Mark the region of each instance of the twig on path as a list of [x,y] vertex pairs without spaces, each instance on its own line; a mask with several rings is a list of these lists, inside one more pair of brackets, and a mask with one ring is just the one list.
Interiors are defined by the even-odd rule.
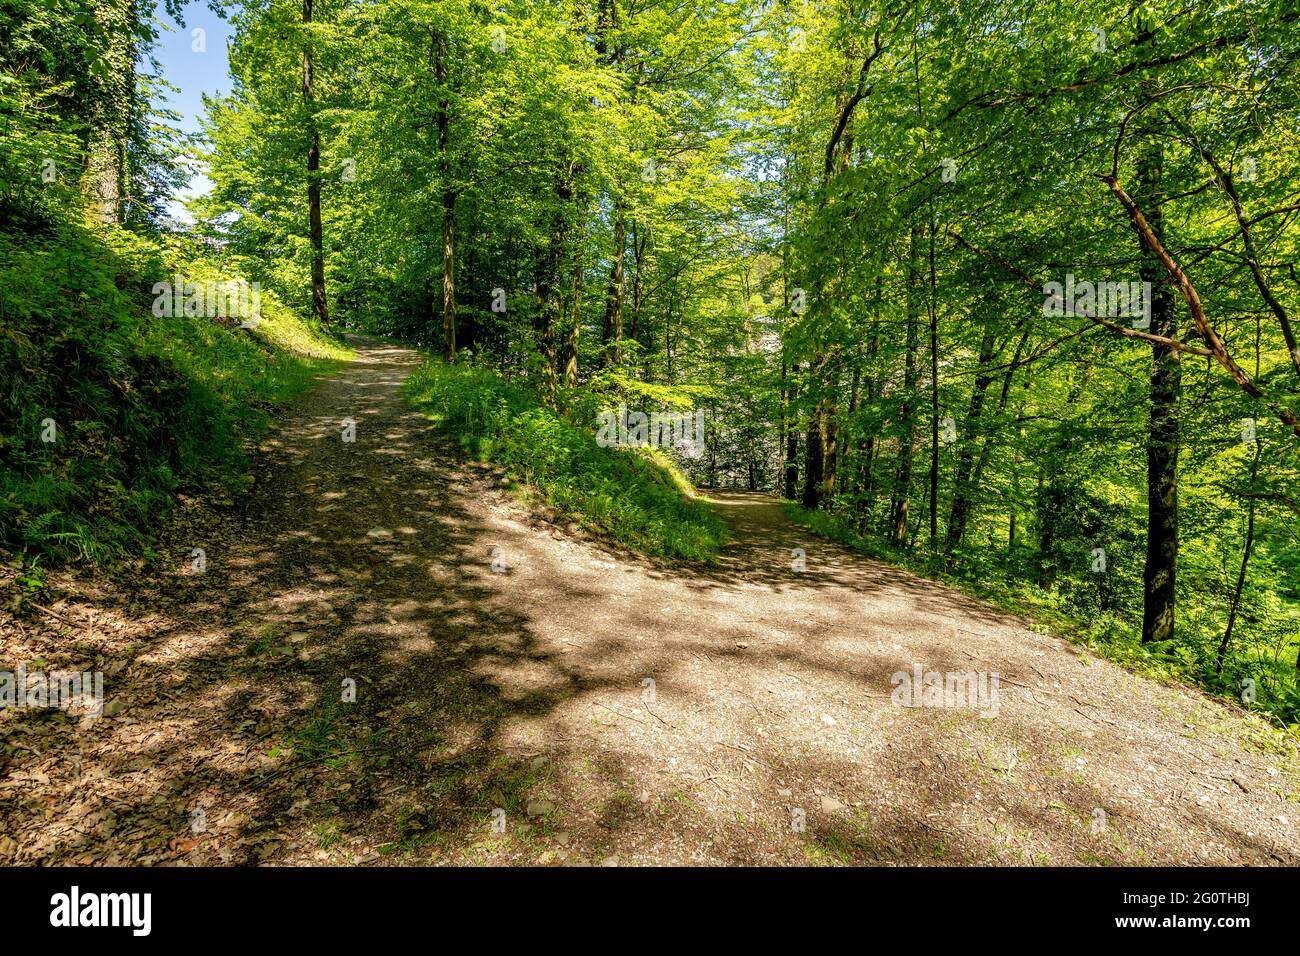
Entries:
[[[1028,686],[1009,679],[1005,677],[999,677],[999,683],[1004,683],[1021,689],[1025,689],[1037,705],[1042,706],[1047,706],[1044,702],[1040,701],[1035,693],[1034,689]],[[1052,692],[1042,691],[1046,694],[1050,694]]]
[[729,774],[713,773],[700,780],[691,782],[691,786],[695,787],[707,782],[714,782],[714,785],[725,794],[729,795],[728,791],[716,782],[716,778],[731,779]]
[[626,714],[598,702],[596,702],[596,706],[603,708],[621,717],[631,720],[640,724],[645,725],[645,722],[636,717]]
[[719,739],[716,743],[728,748],[746,753],[751,752],[752,748],[741,745],[733,745]]
[[657,719],[665,726],[672,728],[674,726],[667,721],[650,708],[647,702],[643,699],[641,702],[645,710]]
[[137,809],[138,805],[120,797],[104,792],[96,791],[92,790],[93,795],[105,800],[113,801],[123,806],[133,809]]
[[[743,697],[752,709],[761,716],[765,715],[775,717],[785,716],[786,712],[781,708],[773,708],[759,705],[748,695],[741,693],[739,696]],[[769,687],[768,692],[772,693]]]
[[730,744],[721,740],[715,742],[722,746],[738,751],[745,755],[747,759],[763,765],[769,769],[773,769],[770,764],[753,754],[751,748],[741,745],[739,746]]
[[38,604],[33,603],[30,606],[50,617],[70,627],[77,628],[83,627],[84,625],[74,623],[65,618],[53,611]]
[[1103,718],[1092,717],[1085,713],[1077,707],[1072,709],[1087,719],[1103,723],[1116,727],[1121,727],[1121,725]]
[[370,747],[326,754],[304,761],[298,762],[259,779],[258,783],[266,783],[283,775],[334,758],[345,756],[383,751],[384,748],[376,747]]
[[1235,777],[1227,777],[1198,770],[1192,769],[1192,773],[1208,777],[1226,782],[1230,782],[1234,784],[1244,792],[1248,793],[1251,791],[1240,780]]

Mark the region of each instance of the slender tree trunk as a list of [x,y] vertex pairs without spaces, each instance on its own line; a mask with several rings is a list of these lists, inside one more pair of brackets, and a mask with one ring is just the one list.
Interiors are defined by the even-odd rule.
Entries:
[[613,237],[614,247],[610,278],[607,291],[603,330],[603,343],[606,347],[603,364],[618,365],[621,361],[621,345],[623,337],[625,277],[626,227],[623,206],[621,200],[615,200]]
[[448,362],[454,358],[457,350],[456,330],[455,237],[455,217],[457,193],[451,181],[451,163],[449,138],[450,116],[449,100],[446,94],[447,72],[447,55],[445,38],[438,33],[435,43],[435,73],[440,92],[437,121],[440,175],[442,179],[442,293],[443,355]]
[[[796,377],[798,372],[798,362],[789,363],[789,344],[786,340],[785,323],[789,322],[791,314],[790,223],[789,202],[782,203],[782,282],[784,311],[781,338],[782,359],[781,430],[778,456],[781,461],[776,490],[787,500],[794,501],[798,482],[798,439],[794,413],[797,391]],[[791,190],[790,173],[793,164],[788,142],[784,151],[786,162],[782,164],[782,197],[787,200]]]
[[784,497],[792,501],[796,499],[799,480],[798,449],[798,433],[793,417],[798,395],[797,377],[799,370],[798,362],[791,364],[790,375],[787,386],[786,417],[787,424],[784,454]]
[[1018,447],[1013,455],[1011,480],[1012,490],[1012,500],[1009,505],[1008,526],[1007,558],[1009,562],[1014,560],[1017,541],[1017,507],[1020,488],[1019,468],[1020,460]]
[[996,338],[991,323],[986,323],[981,342],[978,363],[979,370],[975,377],[969,406],[960,438],[960,450],[953,485],[953,496],[943,552],[950,556],[959,545],[964,535],[970,508],[971,489],[969,480],[974,464],[975,434],[982,412],[987,390],[993,381],[986,368],[993,359]]
[[1035,503],[1035,521],[1037,532],[1038,585],[1046,590],[1052,590],[1056,579],[1055,533],[1057,526],[1057,516],[1059,512],[1059,493],[1053,484],[1048,481],[1040,464],[1037,479],[1037,487]]
[[929,290],[928,297],[929,315],[931,399],[931,457],[929,475],[929,545],[932,552],[937,549],[938,533],[939,435],[939,378],[938,333],[936,299],[935,252],[935,223],[932,217],[929,232]]
[[[825,399],[819,399],[810,413],[805,438],[804,472],[802,502],[803,507],[814,510],[820,505],[824,458],[822,418],[825,406]],[[810,381],[816,382],[818,378],[819,368],[814,364],[810,369]]]
[[676,290],[674,286],[670,291],[667,309],[665,315],[665,363],[667,384],[671,385],[675,384],[674,361],[673,319],[675,311],[676,299]]
[[778,462],[777,473],[775,477],[775,487],[778,494],[782,493],[785,468],[784,456],[786,444],[788,405],[788,362],[783,349],[778,392],[780,403],[780,413],[778,417],[778,431],[777,454]]
[[[1235,622],[1238,612],[1246,578],[1255,534],[1256,498],[1250,498],[1248,507],[1247,527],[1240,569],[1232,599],[1224,633],[1216,655],[1216,675],[1221,674],[1230,643]],[[1257,477],[1261,451],[1261,447],[1257,442],[1251,470],[1251,479],[1252,485]]]
[[[875,364],[880,348],[879,313],[883,303],[883,275],[878,273],[876,283],[876,303],[871,325],[871,335],[868,353],[872,366],[872,371],[867,377],[867,401],[873,407],[878,395],[878,384]],[[861,483],[868,511],[865,518],[868,524],[875,512],[875,460],[877,452],[876,436],[874,431],[862,440],[863,477]],[[860,520],[859,527],[864,527],[864,523]]]
[[[1148,529],[1144,581],[1143,642],[1165,641],[1174,638],[1178,537],[1177,471],[1179,444],[1178,407],[1181,389],[1181,369],[1178,352],[1163,344],[1153,342],[1147,451]],[[1177,331],[1173,296],[1164,267],[1143,238],[1139,237],[1143,250],[1142,281],[1151,283],[1151,333],[1171,338]],[[1150,143],[1140,158],[1138,172],[1140,202],[1155,237],[1163,242],[1163,147],[1157,142]]]
[[648,236],[645,230],[639,227],[637,221],[632,221],[633,276],[632,287],[632,315],[629,332],[629,339],[634,342],[639,342],[641,333],[640,323],[642,311],[644,287],[643,283],[644,277],[643,273],[645,252],[648,241]]
[[802,503],[805,508],[816,509],[833,496],[838,453],[836,403],[832,396],[838,383],[835,364],[823,352],[810,369],[810,380],[829,393],[820,395],[810,416],[805,442],[805,471]]
[[[1221,674],[1230,643],[1234,625],[1243,592],[1253,544],[1257,499],[1251,496],[1248,506],[1247,528],[1241,565],[1233,595],[1223,637],[1217,652],[1216,661],[1216,675]],[[1257,479],[1262,450],[1262,445],[1256,440],[1250,475],[1250,483],[1253,488]],[[1255,337],[1255,379],[1259,378],[1261,361],[1261,326],[1257,318]],[[1296,665],[1300,668],[1300,655]]]
[[[838,405],[832,391],[832,396],[827,398],[821,417],[822,438],[824,458],[824,468],[819,499],[824,502],[832,500],[836,491],[839,467],[840,443]],[[831,378],[831,389],[838,388],[838,368]]]
[[[817,401],[809,420],[805,444],[804,507],[814,510],[833,497],[838,461],[837,412],[838,363],[832,360],[832,352],[820,347],[809,365],[809,389]],[[852,96],[842,96],[837,106],[840,121],[827,149],[823,174],[823,198],[828,194],[827,189],[836,176],[852,167],[854,136],[846,131],[846,122],[863,95],[860,91]],[[823,277],[819,274],[812,308],[824,309]]]
[[[309,142],[307,156],[307,179],[312,298],[314,316],[323,325],[328,325],[329,319],[324,270],[323,231],[321,208],[320,140],[314,112],[313,61],[310,38],[303,53],[302,91],[307,112]],[[313,0],[302,0],[302,18],[304,24],[311,24],[313,15]]]
[[568,223],[567,208],[572,197],[572,184],[566,176],[557,173],[555,187],[556,206],[552,214],[550,235],[537,267],[536,292],[538,302],[536,331],[542,360],[543,401],[550,407],[555,407],[558,387],[557,352],[557,330],[563,305],[560,284],[560,267],[567,240]]
[[[994,447],[993,437],[989,436],[981,443],[979,455],[969,479],[963,478],[960,474],[958,479],[966,489],[965,495],[966,501],[960,521],[960,532],[953,540],[952,549],[956,548],[960,543],[973,509],[974,490],[982,487],[982,478]],[[1004,373],[997,410],[1000,416],[1006,409],[1014,376],[1030,334],[1030,329],[1026,327],[1018,343],[1012,360],[1008,365]],[[1010,505],[1010,527],[1009,538],[1014,539],[1015,523],[1015,500]],[[968,434],[974,435],[974,422],[969,422]],[[1015,451],[1015,464],[1019,462],[1019,447]],[[1018,500],[1018,484],[1016,485],[1016,500]]]
[[579,343],[582,320],[582,307],[585,273],[585,224],[587,195],[580,193],[577,201],[575,235],[571,289],[570,316],[564,375],[564,386],[571,388],[577,386],[579,358]]
[[916,360],[919,332],[919,227],[913,225],[909,240],[907,283],[907,318],[903,400],[900,406],[900,421],[901,429],[898,465],[890,517],[891,539],[896,545],[903,546],[908,542],[908,523],[912,473],[913,450],[916,439],[914,402],[917,383]]

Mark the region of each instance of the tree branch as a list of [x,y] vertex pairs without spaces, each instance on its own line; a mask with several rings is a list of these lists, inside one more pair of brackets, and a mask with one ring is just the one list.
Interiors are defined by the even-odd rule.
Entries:
[[1300,438],[1300,420],[1293,411],[1268,398],[1228,353],[1222,341],[1208,321],[1202,303],[1193,285],[1157,237],[1142,213],[1115,177],[1108,174],[1099,174],[1099,178],[1107,185],[1125,209],[1137,230],[1164,265],[1173,283],[1183,294],[1198,330],[1209,346],[1211,354],[1246,393],[1261,401]]

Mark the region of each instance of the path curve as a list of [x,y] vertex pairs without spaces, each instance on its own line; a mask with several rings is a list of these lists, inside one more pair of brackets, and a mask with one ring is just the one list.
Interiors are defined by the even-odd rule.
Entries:
[[[735,491],[712,496],[734,535],[716,567],[677,569],[608,549],[521,503],[488,469],[462,460],[402,398],[401,383],[420,360],[414,351],[362,340],[358,360],[308,394],[263,446],[253,493],[240,505],[191,507],[166,534],[164,568],[146,569],[126,585],[81,585],[59,612],[84,626],[73,646],[105,663],[115,715],[93,722],[27,720],[7,725],[16,754],[0,783],[8,857],[19,862],[357,863],[892,864],[1296,864],[1300,859],[1296,756],[1272,751],[1261,722],[1193,692],[1143,680],[963,594],[844,550],[788,522],[773,498]],[[996,707],[895,707],[891,676],[916,669],[1000,675]],[[47,653],[56,637],[26,628],[26,653]],[[194,572],[190,548],[205,547],[207,569]],[[356,702],[343,701],[345,680],[356,682]],[[342,440],[347,419],[356,421],[355,442]]]

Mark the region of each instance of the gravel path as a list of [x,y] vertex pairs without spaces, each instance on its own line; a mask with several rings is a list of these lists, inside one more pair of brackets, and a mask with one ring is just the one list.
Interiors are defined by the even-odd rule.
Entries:
[[[715,567],[677,569],[611,550],[519,500],[487,469],[462,461],[402,399],[400,383],[419,361],[414,351],[363,341],[358,361],[308,395],[263,447],[254,492],[241,504],[191,506],[167,533],[159,562],[115,583],[59,579],[66,595],[48,615],[0,623],[20,657],[105,669],[111,715],[95,721],[11,711],[0,717],[0,859],[25,863],[139,863],[1104,864],[1300,864],[1300,760],[1256,719],[1191,692],[1146,681],[958,592],[848,552],[788,522],[775,499],[741,492],[712,495],[734,538]],[[937,706],[896,707],[893,676],[917,671],[975,675]],[[194,570],[191,549],[202,547],[207,568]],[[355,420],[355,441],[343,441],[344,420]]]

